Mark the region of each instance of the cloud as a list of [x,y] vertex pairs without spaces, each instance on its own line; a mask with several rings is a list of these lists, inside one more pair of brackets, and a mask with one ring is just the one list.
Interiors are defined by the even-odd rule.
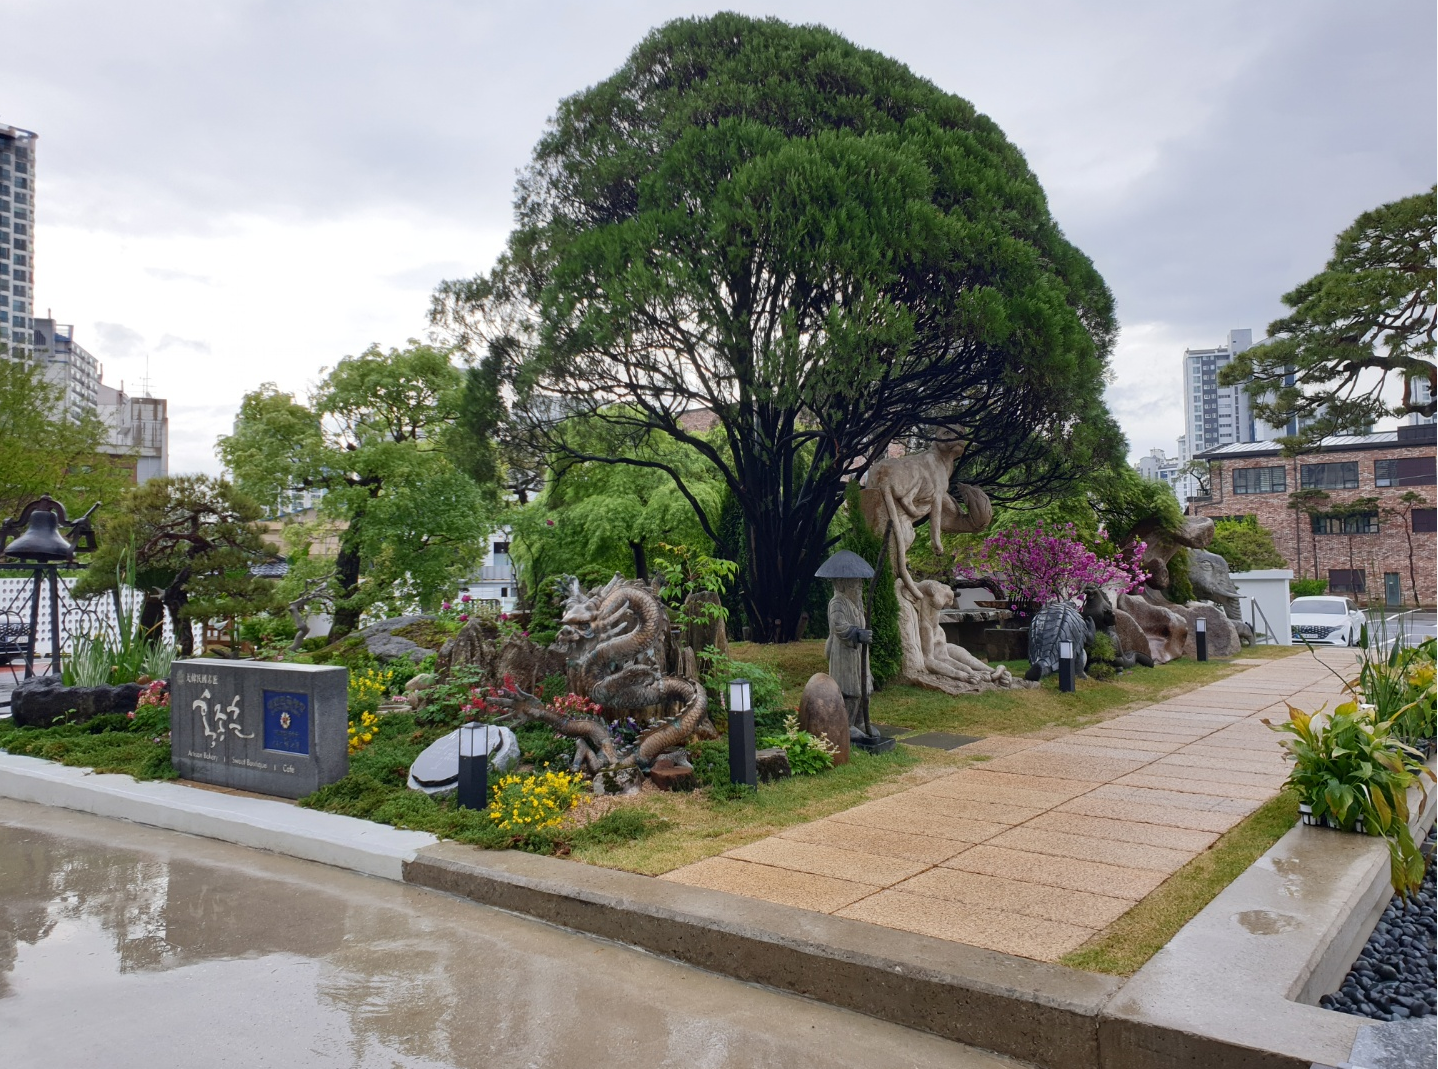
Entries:
[[123,324],[104,322],[95,322],[94,329],[98,342],[97,351],[105,357],[112,359],[124,359],[144,355],[145,344],[143,334]]
[[162,352],[169,349],[178,349],[207,354],[211,352],[211,347],[207,342],[185,339],[167,333],[160,340],[155,347],[157,351]]
[[204,285],[214,285],[214,280],[210,277],[179,270],[149,267],[144,270],[150,276],[163,281],[169,282],[178,281],[191,282]]
[[431,292],[444,280],[467,276],[476,273],[475,265],[467,265],[460,261],[453,260],[428,263],[384,276],[385,281],[399,288],[409,290],[421,290],[427,293]]

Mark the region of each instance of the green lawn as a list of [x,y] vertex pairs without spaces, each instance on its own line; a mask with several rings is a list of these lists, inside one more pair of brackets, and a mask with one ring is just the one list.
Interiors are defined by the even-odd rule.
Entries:
[[[1115,716],[1132,707],[1154,703],[1231,675],[1242,668],[1225,661],[1199,662],[1183,659],[1151,669],[1137,668],[1105,683],[1081,678],[1073,695],[1060,693],[1056,676],[1049,676],[1038,689],[999,690],[977,695],[953,696],[916,687],[889,685],[871,697],[871,721],[918,731],[941,731],[980,736],[1029,734],[1049,728],[1077,728]],[[729,655],[736,660],[758,663],[775,671],[784,683],[785,700],[795,706],[810,674],[826,670],[822,639],[775,645],[730,643]],[[1301,652],[1302,647],[1262,646],[1243,651],[1243,659],[1269,659]],[[1027,669],[1027,662],[1008,664],[1017,676]]]

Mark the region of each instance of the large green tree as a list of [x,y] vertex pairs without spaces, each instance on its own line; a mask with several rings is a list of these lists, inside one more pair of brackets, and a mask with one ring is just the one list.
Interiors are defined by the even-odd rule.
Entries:
[[[1336,238],[1334,253],[1324,270],[1281,298],[1291,313],[1268,325],[1269,341],[1243,352],[1219,372],[1221,385],[1249,383],[1256,416],[1280,428],[1296,417],[1306,425],[1301,437],[1310,442],[1332,433],[1362,431],[1384,416],[1414,413],[1433,416],[1438,389],[1435,373],[1435,312],[1438,308],[1435,269],[1435,211],[1438,188],[1366,211]],[[1402,383],[1401,399],[1394,404],[1392,381]],[[1416,383],[1429,384],[1424,399],[1413,389]]]
[[[517,226],[492,273],[439,287],[432,320],[475,350],[500,341],[517,414],[551,454],[656,467],[687,494],[682,471],[659,462],[589,453],[569,434],[577,414],[604,422],[631,439],[659,431],[705,459],[727,485],[743,515],[744,553],[724,545],[697,497],[689,502],[721,555],[742,556],[741,595],[758,639],[792,636],[815,571],[827,553],[846,477],[866,471],[896,439],[958,424],[973,443],[957,476],[1009,499],[1042,493],[1084,468],[1114,461],[1123,441],[1101,399],[1115,328],[1111,295],[1088,259],[1064,239],[1024,158],[989,118],[885,56],[856,47],[828,30],[724,14],[669,23],[646,37],[614,76],[563,103],[517,186]],[[723,435],[714,442],[694,425],[698,411],[717,416]]]
[[[201,475],[155,478],[127,492],[105,516],[98,534],[99,547],[76,587],[77,596],[86,597],[114,589],[133,570],[135,584],[169,613],[182,656],[194,652],[190,622],[264,611],[272,606],[272,583],[252,576],[250,568],[267,556],[259,525],[262,509],[228,482]],[[148,626],[157,625],[160,619],[147,615],[141,619]]]
[[353,631],[365,609],[376,605],[392,611],[416,604],[431,609],[471,570],[494,523],[495,506],[468,475],[457,469],[442,445],[455,419],[462,376],[445,351],[413,342],[407,348],[382,351],[375,345],[359,355],[344,358],[321,382],[307,405],[267,383],[244,397],[234,433],[219,440],[217,450],[241,488],[275,511],[299,490],[323,491],[319,511],[338,528],[339,550],[334,564],[335,633]]
[[132,481],[131,472],[115,460],[100,453],[108,438],[104,423],[91,414],[78,419],[60,417],[61,391],[46,381],[40,366],[0,356],[0,519],[16,516],[24,505],[45,493],[62,502],[73,517],[98,502],[114,502]]

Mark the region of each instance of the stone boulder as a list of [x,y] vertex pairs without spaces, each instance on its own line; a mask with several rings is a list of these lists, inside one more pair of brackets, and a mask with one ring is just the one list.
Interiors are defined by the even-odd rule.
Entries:
[[475,667],[494,679],[500,651],[498,626],[491,620],[473,616],[456,635],[444,644],[437,656],[437,668],[441,677],[446,677],[456,669],[462,667]]
[[[562,652],[534,644],[527,637],[515,636],[509,639],[499,651],[494,670],[496,679],[501,680],[507,676],[512,677],[518,687],[529,693],[535,693],[538,686],[548,675],[566,675],[566,657]],[[545,695],[551,699],[555,695]]]
[[836,766],[848,763],[850,756],[849,722],[844,697],[837,683],[827,673],[815,673],[809,679],[802,694],[798,709],[798,722],[801,729],[815,736],[823,736],[838,749],[832,760]]
[[1188,636],[1189,627],[1186,619],[1173,609],[1162,607],[1144,598],[1122,593],[1118,599],[1117,609],[1134,620],[1146,638],[1150,654],[1155,664],[1162,664],[1182,656]]
[[[410,767],[408,778],[408,787],[433,795],[456,791],[458,781],[460,730],[456,729],[437,740],[420,753]],[[491,778],[508,771],[519,763],[521,752],[514,732],[506,727],[489,725],[479,740],[489,754],[489,767]]]
[[13,691],[11,697],[13,722],[20,727],[49,727],[59,723],[84,723],[98,716],[111,713],[128,713],[136,710],[141,687],[135,683],[112,686],[84,687],[66,687],[59,676],[38,676],[20,683]]
[[404,658],[419,663],[433,651],[422,646],[410,639],[393,633],[417,623],[433,620],[431,616],[411,615],[387,619],[355,632],[355,636],[363,641],[367,651],[383,664]]
[[682,750],[660,755],[648,772],[650,781],[657,789],[671,791],[692,791],[697,784],[692,764]]
[[755,755],[757,776],[760,782],[769,782],[792,775],[786,749],[782,747],[770,747],[757,750]]
[[1184,614],[1188,625],[1188,632],[1183,650],[1185,656],[1193,658],[1197,657],[1196,635],[1197,631],[1196,622],[1200,617],[1206,620],[1207,638],[1207,653],[1210,658],[1228,658],[1236,656],[1240,653],[1242,645],[1240,632],[1220,606],[1201,602],[1191,602],[1183,606],[1176,606],[1174,610]]
[[1120,609],[1114,609],[1114,629],[1118,639],[1117,646],[1121,656],[1134,656],[1135,663],[1152,668],[1154,663],[1148,637],[1132,615]]

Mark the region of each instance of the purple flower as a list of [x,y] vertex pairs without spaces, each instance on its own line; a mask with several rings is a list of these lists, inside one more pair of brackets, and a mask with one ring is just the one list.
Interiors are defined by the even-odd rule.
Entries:
[[441,607],[443,611],[451,611],[451,603],[448,601],[444,601]]
[[461,598],[461,602],[466,604],[472,601],[472,599],[470,595],[466,593]]
[[461,613],[458,617],[459,622],[467,622],[469,619],[469,615],[466,613]]

